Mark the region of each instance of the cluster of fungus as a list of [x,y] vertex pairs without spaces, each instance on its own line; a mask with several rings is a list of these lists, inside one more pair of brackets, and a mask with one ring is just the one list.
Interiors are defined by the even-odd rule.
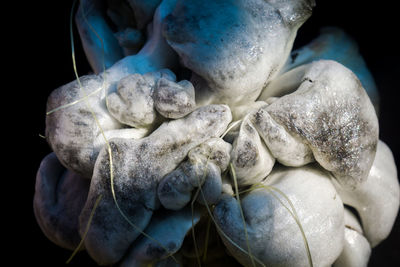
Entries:
[[400,197],[396,167],[390,149],[380,140],[377,115],[379,102],[376,86],[353,40],[340,29],[326,27],[312,43],[292,52],[292,46],[298,29],[309,17],[315,4],[313,0],[113,0],[81,0],[75,19],[87,58],[94,72],[54,90],[47,100],[46,138],[53,152],[43,159],[37,174],[34,208],[37,221],[46,236],[57,245],[70,250],[83,249],[100,265],[139,266],[181,266],[231,263],[228,258],[246,266],[366,266],[372,249],[389,235],[398,212]]

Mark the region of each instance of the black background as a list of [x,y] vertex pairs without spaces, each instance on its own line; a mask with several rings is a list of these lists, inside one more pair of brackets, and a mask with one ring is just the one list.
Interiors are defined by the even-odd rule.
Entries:
[[[46,98],[52,90],[74,79],[71,56],[69,29],[69,19],[72,0],[51,1],[25,1],[30,3],[16,3],[18,6],[3,10],[3,16],[10,16],[5,25],[9,27],[3,41],[11,48],[2,50],[3,56],[9,59],[8,71],[4,74],[12,83],[4,85],[2,89],[13,96],[3,98],[4,118],[7,122],[4,131],[3,143],[7,144],[5,165],[4,180],[11,182],[11,186],[3,186],[4,206],[2,220],[8,223],[3,229],[6,235],[6,251],[4,260],[12,260],[10,266],[21,265],[62,266],[71,253],[52,244],[41,232],[34,218],[32,204],[36,171],[41,160],[50,150],[45,140],[39,137],[39,133],[44,135]],[[390,5],[385,1],[362,1],[319,0],[312,16],[299,31],[295,46],[299,46],[305,44],[318,35],[319,27],[324,26],[337,26],[346,30],[358,43],[362,54],[377,83],[381,95],[380,118],[380,138],[389,145],[393,152],[398,166],[400,161],[400,137],[398,96],[400,73],[400,57],[398,53],[399,16],[393,0]],[[400,221],[398,217],[390,237],[373,250],[369,266],[400,266]],[[90,71],[79,43],[75,42],[78,72],[82,75]],[[84,251],[74,259],[70,266],[94,266]]]

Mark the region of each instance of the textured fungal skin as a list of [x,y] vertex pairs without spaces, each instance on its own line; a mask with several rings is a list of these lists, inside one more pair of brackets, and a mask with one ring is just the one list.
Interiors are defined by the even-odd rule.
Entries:
[[371,245],[365,237],[361,226],[354,214],[345,207],[344,214],[345,231],[344,236],[344,247],[342,252],[338,258],[335,262],[333,266],[336,267],[357,266],[362,267],[366,267],[368,263],[369,257],[371,253]]
[[368,240],[371,247],[374,247],[387,238],[392,228],[398,213],[400,202],[400,186],[398,180],[398,176],[392,152],[384,142],[378,141],[376,156],[366,181],[359,186],[354,190],[349,190],[339,184],[334,183],[337,191],[342,197],[344,203],[355,208],[358,212],[360,216],[364,231],[364,235]]
[[332,60],[336,61],[350,69],[355,74],[362,84],[371,100],[377,112],[379,111],[379,96],[377,86],[371,73],[368,69],[366,63],[360,54],[358,46],[354,39],[341,29],[334,27],[325,27],[320,30],[320,35],[305,46],[292,51],[290,56],[284,67],[284,72],[299,66],[310,63],[313,61],[324,59],[325,60]]
[[[140,140],[128,139],[114,139],[109,141],[113,164],[113,181],[116,198],[122,210],[132,222],[142,231],[150,221],[153,211],[159,208],[157,196],[157,185],[163,176],[174,170],[177,166],[186,156],[189,150],[210,138],[219,136],[224,132],[232,118],[229,107],[222,105],[211,105],[199,108],[188,116],[184,118],[165,123],[149,136]],[[110,264],[119,261],[126,252],[131,243],[139,236],[140,232],[136,231],[122,216],[115,205],[110,184],[111,178],[109,155],[107,147],[104,147],[97,159],[87,201],[80,216],[81,233],[85,228],[96,199],[102,194],[102,200],[97,208],[89,231],[85,241],[85,246],[91,256],[100,264]]]
[[[147,42],[138,53],[121,59],[98,75],[86,75],[53,91],[48,99],[47,112],[51,113],[46,118],[46,137],[52,149],[65,167],[85,177],[91,177],[96,159],[99,152],[106,143],[102,135],[106,137],[137,138],[142,137],[148,133],[142,129],[131,128],[127,130],[123,124],[113,117],[107,109],[106,96],[116,90],[117,83],[126,76],[133,74],[144,74],[157,71],[174,66],[176,59],[176,55],[166,43],[165,39],[161,35],[161,21],[173,10],[175,0],[165,0],[156,9]],[[103,57],[97,48],[89,51],[97,61]],[[126,129],[117,132],[121,127]],[[100,65],[99,61],[92,64]],[[78,21],[78,24],[87,22]],[[107,43],[107,38],[102,39]]]
[[66,169],[61,164],[53,152],[43,159],[37,173],[34,200],[34,212],[40,227],[47,237],[56,244],[64,248],[71,250],[75,249],[78,245],[81,238],[79,234],[79,215],[85,203],[89,189],[90,181]]
[[[98,92],[87,98],[91,105],[91,111],[87,106],[85,101],[81,101],[71,106],[49,114],[46,118],[46,137],[52,149],[56,154],[61,163],[68,168],[86,177],[91,177],[94,164],[101,147],[94,147],[93,144],[95,139],[101,134],[100,129],[93,118],[92,109],[94,114],[101,123],[103,131],[114,129],[121,128],[121,124],[110,115],[102,100],[104,92]],[[83,98],[88,94],[92,93],[103,85],[103,79],[99,76],[90,75],[81,77],[80,82],[84,90],[81,89],[78,82],[74,81],[54,90],[48,99],[47,110],[48,112]]]
[[[107,69],[113,65],[117,61],[123,58],[123,50],[119,45],[117,38],[115,37],[111,28],[107,23],[106,19],[101,15],[104,13],[105,7],[103,1],[95,0],[81,0],[78,11],[75,17],[76,24],[79,32],[82,45],[89,63],[96,74],[101,73],[105,68]],[[99,55],[103,55],[100,58]]]
[[255,184],[262,181],[271,171],[275,163],[275,159],[270,152],[261,139],[253,124],[249,120],[248,116],[246,116],[241,124],[239,133],[233,144],[232,152],[231,154],[232,164],[235,170],[238,184],[242,186]]
[[[244,222],[240,214],[240,209],[237,201],[233,196],[224,195],[220,202],[215,206],[214,215],[216,220],[222,231],[226,234],[238,245],[246,251],[249,243],[251,254],[266,266],[309,266],[306,250],[301,233],[293,217],[277,198],[281,199],[286,206],[290,208],[289,204],[282,195],[273,190],[275,195],[265,188],[258,188],[241,198],[241,207],[244,213]],[[343,248],[344,233],[343,212],[343,204],[330,181],[329,173],[315,164],[297,168],[282,167],[274,169],[262,185],[272,186],[280,190],[291,200],[307,238],[314,266],[329,266],[336,260]],[[232,255],[244,266],[252,266],[250,257],[241,251],[229,241],[222,236],[224,243]],[[248,245],[245,236],[244,224],[245,222],[248,236]]]
[[[156,212],[151,221],[146,229],[147,234],[151,236],[154,240],[148,238],[143,236],[137,239],[130,250],[121,262],[121,267],[142,266],[145,264],[149,264],[155,260],[160,260],[168,256],[168,253],[175,253],[180,249],[185,236],[190,229],[199,222],[201,215],[202,214],[197,210],[192,213],[188,207],[175,212],[165,211],[167,210]],[[171,264],[177,264],[173,259]]]
[[117,91],[109,94],[106,102],[108,111],[120,122],[126,125],[137,128],[152,128],[159,120],[154,104],[153,94],[158,86],[159,80],[166,80],[175,81],[176,77],[170,70],[166,69],[155,72],[152,72],[141,75],[136,73],[123,78],[118,82]]
[[276,122],[282,125],[291,133],[303,139],[305,143],[309,145],[317,162],[333,173],[340,183],[349,187],[355,187],[366,179],[375,157],[379,131],[377,116],[371,102],[356,76],[348,69],[342,65],[333,61],[320,60],[311,64],[309,69],[304,74],[296,91],[282,97],[268,106],[266,110]]
[[199,93],[199,102],[202,102],[202,97],[209,98],[210,94],[214,96],[214,101],[232,103],[249,102],[256,98],[269,79],[275,76],[283,65],[282,58],[287,58],[291,49],[296,32],[300,26],[311,14],[313,4],[312,1],[265,1],[261,0],[241,1],[228,0],[208,1],[195,0],[191,1],[180,0],[177,4],[175,10],[163,21],[163,32],[168,42],[179,55],[184,65],[205,80],[208,88],[204,88]]
[[54,152],[44,158],[37,173],[33,205],[35,217],[44,234],[55,244],[70,250],[85,250],[98,265],[141,266],[192,266],[200,262],[212,266],[231,266],[239,263],[245,266],[367,266],[371,250],[390,234],[400,206],[400,190],[394,158],[389,148],[380,140],[377,115],[379,97],[372,77],[353,40],[338,28],[327,28],[311,43],[291,52],[297,30],[309,17],[315,4],[314,0],[117,0],[113,1],[81,0],[75,19],[86,55],[93,72],[54,90],[47,100],[46,139]]
[[177,210],[184,208],[190,202],[193,189],[201,187],[203,192],[197,201],[203,204],[212,205],[217,203],[222,193],[222,182],[221,173],[226,170],[230,160],[231,145],[220,138],[212,138],[189,151],[187,160],[182,163],[173,171],[163,177],[159,184],[157,189],[158,197],[161,203],[166,209]]
[[255,127],[273,156],[282,164],[286,166],[302,166],[314,161],[312,151],[308,145],[299,137],[288,132],[286,128],[276,122],[266,110],[267,105],[265,104],[263,108],[261,108],[256,111],[251,113],[250,118]]
[[172,82],[166,79],[160,79],[157,86],[153,96],[155,103],[155,108],[160,114],[166,118],[175,119],[181,118],[188,114],[194,110],[196,106],[195,99],[195,91],[193,86],[188,80],[183,80],[177,83]]

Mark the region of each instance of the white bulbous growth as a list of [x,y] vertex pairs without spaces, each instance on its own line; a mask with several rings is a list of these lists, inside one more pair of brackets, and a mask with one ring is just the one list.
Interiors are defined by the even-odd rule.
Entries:
[[314,1],[270,1],[258,0],[244,1],[230,0],[205,2],[201,0],[184,1],[179,0],[175,9],[163,22],[163,31],[167,41],[178,54],[184,66],[193,71],[198,82],[192,81],[196,89],[197,103],[202,105],[212,103],[228,103],[232,108],[239,104],[250,103],[255,100],[264,86],[277,74],[284,64],[291,50],[297,30],[311,14]]
[[[237,248],[237,245],[247,252],[249,244],[251,255],[266,266],[309,266],[306,247],[299,226],[296,222],[294,216],[289,211],[296,213],[304,231],[310,250],[314,266],[329,266],[335,261],[342,251],[344,243],[344,232],[343,203],[330,181],[330,174],[315,164],[297,168],[280,167],[275,168],[271,173],[261,184],[266,187],[257,188],[257,184],[254,189],[241,198],[241,205],[244,215],[244,222],[240,214],[240,208],[237,201],[234,197],[225,195],[215,208],[214,213],[215,218],[221,230],[234,241],[235,245],[221,235],[225,245],[233,256],[244,266],[252,266],[251,259],[247,254]],[[272,186],[283,192],[293,205],[294,211],[283,195],[267,187]],[[246,240],[244,224],[246,224],[248,240]]]
[[[88,233],[85,239],[85,246],[88,252],[95,261],[102,265],[116,263],[124,256],[130,246],[141,233],[136,229],[144,230],[151,220],[153,212],[159,208],[159,201],[157,197],[157,187],[163,177],[174,170],[185,158],[190,150],[211,138],[220,136],[226,129],[232,117],[228,105],[210,105],[199,108],[184,118],[164,123],[148,136],[139,140],[116,138],[109,141],[110,147],[105,146],[100,152],[95,165],[88,197],[80,216],[80,233],[84,231],[97,198],[102,194],[103,197],[96,210]],[[109,147],[111,151],[113,166],[113,173],[110,169]],[[122,212],[126,214],[126,218],[121,215],[121,211],[116,208],[115,197],[121,208]],[[127,218],[135,225],[137,229],[127,222]],[[111,186],[111,180],[113,184],[114,191]]]
[[[44,159],[37,174],[34,202],[35,215],[41,229],[50,240],[64,248],[75,249],[81,238],[88,253],[99,265],[119,264],[123,266],[179,266],[196,262],[194,256],[214,266],[228,265],[236,261],[246,266],[366,266],[373,247],[389,236],[399,209],[400,191],[395,163],[390,149],[378,139],[377,98],[376,86],[353,40],[342,31],[334,28],[324,29],[313,42],[290,53],[298,29],[311,14],[314,0],[146,0],[110,1],[82,0],[75,18],[85,53],[95,74],[86,75],[53,91],[47,102],[46,138],[54,152]],[[191,239],[190,229],[198,238],[198,248]],[[357,210],[360,220],[349,211],[350,206]]]
[[396,168],[392,152],[384,142],[379,141],[377,148],[376,156],[367,179],[354,190],[347,190],[337,183],[334,182],[337,191],[344,203],[355,208],[360,215],[365,237],[366,237],[373,248],[388,236],[392,228],[398,213],[400,202],[400,188],[398,180]]
[[371,253],[371,247],[367,239],[364,237],[362,228],[356,217],[345,207],[344,213],[345,233],[344,246],[343,250],[341,254],[332,266],[336,267],[366,267]]
[[[85,177],[91,177],[95,161],[100,150],[107,143],[102,134],[107,135],[107,131],[112,131],[112,136],[118,136],[115,130],[126,128],[126,121],[117,116],[122,122],[114,118],[107,109],[106,100],[107,95],[116,91],[118,82],[123,78],[132,74],[142,75],[151,72],[155,72],[165,68],[172,68],[176,63],[176,55],[167,44],[161,34],[161,21],[171,12],[175,2],[171,0],[165,0],[157,9],[154,16],[151,33],[145,45],[137,54],[123,58],[99,75],[86,75],[53,91],[48,99],[47,110],[50,114],[46,117],[46,137],[52,149],[65,167]],[[124,130],[119,137],[124,138],[134,138],[143,137],[147,132],[140,129],[133,128],[129,131]],[[111,100],[111,107],[118,105]],[[98,56],[98,52],[92,51]],[[134,125],[141,125],[139,122]]]
[[260,96],[259,100],[266,100],[273,95],[281,97],[269,104],[265,109],[275,122],[283,126],[289,133],[310,148],[316,161],[327,170],[332,172],[342,185],[349,188],[355,188],[366,179],[375,156],[379,129],[377,117],[373,105],[357,77],[349,69],[334,61],[326,60],[320,60],[296,68],[284,74],[269,84]]

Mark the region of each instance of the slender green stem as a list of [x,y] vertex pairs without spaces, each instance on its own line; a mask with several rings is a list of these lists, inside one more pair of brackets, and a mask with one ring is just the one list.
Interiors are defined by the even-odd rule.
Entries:
[[200,190],[200,187],[196,192],[191,202],[192,221],[192,227],[191,229],[193,240],[196,256],[196,259],[199,267],[201,267],[201,264],[199,252],[198,248],[197,243],[195,232],[194,215],[194,203],[196,200],[199,194]]
[[84,234],[83,234],[81,239],[80,242],[71,255],[66,262],[66,264],[69,264],[83,245],[85,239],[89,230],[95,212],[103,196],[101,195],[99,195],[94,205],[85,228]]
[[204,248],[203,259],[202,259],[204,263],[207,259],[208,247],[210,232],[211,226],[211,218],[208,218],[206,232],[205,244]]
[[245,234],[246,242],[249,254],[248,254],[251,260],[252,265],[255,266],[254,258],[253,257],[251,252],[248,234],[247,230],[246,223],[242,207],[241,208],[241,203],[239,193],[237,180],[236,173],[235,171],[232,163],[230,163],[230,168],[232,175],[232,176],[234,183],[236,197],[237,201],[240,211],[243,223],[244,230]]

